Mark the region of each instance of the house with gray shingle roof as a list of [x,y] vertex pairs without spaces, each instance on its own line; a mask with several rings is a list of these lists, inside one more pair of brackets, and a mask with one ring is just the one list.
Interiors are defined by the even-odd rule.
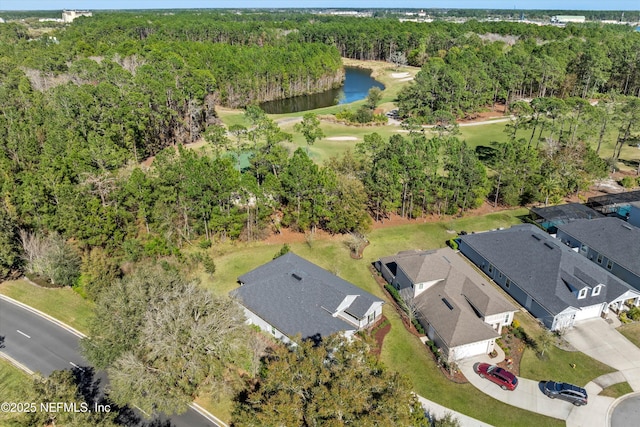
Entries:
[[503,327],[511,324],[516,308],[504,296],[476,271],[458,254],[448,247],[436,250],[401,252],[395,255],[382,258],[374,264],[386,280],[398,290],[403,299],[415,312],[415,316],[424,328],[428,336],[440,349],[445,360],[449,362],[492,352]]
[[607,217],[588,221],[580,220],[558,226],[557,238],[580,254],[624,281],[636,289],[640,290],[640,229],[620,219],[613,217]]
[[293,253],[289,252],[239,277],[240,287],[232,291],[231,295],[243,306],[249,323],[259,326],[263,330],[286,342],[298,334],[304,339],[318,340],[336,333],[342,333],[347,337],[352,335],[357,331],[373,325],[381,317],[383,301],[369,293]]
[[640,292],[613,275],[605,269],[599,267],[564,244],[533,225],[528,224],[515,226],[509,229],[466,235],[459,238],[459,250],[490,278],[547,327],[552,330],[560,330],[573,326],[575,322],[606,315],[610,308],[620,308],[625,301],[632,300],[637,306],[640,302]]

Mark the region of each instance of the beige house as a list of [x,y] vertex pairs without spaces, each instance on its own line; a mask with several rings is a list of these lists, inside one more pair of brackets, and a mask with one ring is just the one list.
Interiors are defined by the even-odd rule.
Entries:
[[430,251],[409,251],[383,258],[376,262],[376,267],[387,281],[397,289],[404,300],[415,313],[416,317],[424,328],[428,337],[441,349],[444,359],[451,362],[478,355],[491,353],[494,349],[495,339],[499,337],[504,326],[510,325],[517,308],[512,304],[457,253],[449,248]]

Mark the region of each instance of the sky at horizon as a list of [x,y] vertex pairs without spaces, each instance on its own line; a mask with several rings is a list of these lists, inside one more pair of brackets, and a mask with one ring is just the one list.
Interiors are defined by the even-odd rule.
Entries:
[[552,10],[640,10],[640,0],[612,0],[608,1],[596,0],[446,0],[406,0],[400,4],[385,0],[299,0],[295,2],[291,0],[159,0],[0,0],[0,10],[51,10],[74,9],[101,10],[136,9],[176,9],[199,8],[365,8],[447,8],[535,10],[535,9]]

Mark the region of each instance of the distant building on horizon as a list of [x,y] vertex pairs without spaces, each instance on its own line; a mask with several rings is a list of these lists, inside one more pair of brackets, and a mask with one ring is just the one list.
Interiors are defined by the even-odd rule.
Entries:
[[77,18],[81,16],[91,17],[92,16],[92,12],[88,11],[68,10],[64,10],[62,13],[62,22],[66,23],[70,23],[72,22]]
[[554,23],[562,24],[571,23],[583,23],[587,22],[585,16],[562,15],[551,16],[551,22]]

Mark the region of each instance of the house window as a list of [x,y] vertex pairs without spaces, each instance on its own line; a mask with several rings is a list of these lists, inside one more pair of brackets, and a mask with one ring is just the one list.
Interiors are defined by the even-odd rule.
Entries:
[[597,262],[598,264],[602,264],[603,258],[602,254],[598,254],[597,258]]
[[271,330],[272,335],[276,336],[274,335],[276,335],[276,331],[275,326],[274,328],[272,325]]
[[502,278],[503,276],[503,275],[500,271],[499,273],[499,278]]
[[510,323],[510,313],[507,313],[505,316],[504,324],[507,325]]
[[586,297],[588,289],[586,288],[582,288],[584,289],[581,289],[578,295],[578,299],[582,299]]
[[588,249],[588,246],[583,244],[580,247],[580,251],[584,253],[586,253]]
[[493,273],[493,268],[492,264],[489,264],[488,268],[488,272],[490,273]]
[[376,315],[375,310],[374,312],[368,315],[368,319],[367,320],[369,324],[374,322],[376,317]]
[[510,288],[511,282],[511,280],[507,278],[505,283],[505,287],[508,288]]
[[592,292],[592,296],[595,296],[599,295],[602,287],[602,285],[599,285],[595,287]]
[[611,260],[608,260],[607,265],[607,269],[611,270],[613,265],[613,264]]

